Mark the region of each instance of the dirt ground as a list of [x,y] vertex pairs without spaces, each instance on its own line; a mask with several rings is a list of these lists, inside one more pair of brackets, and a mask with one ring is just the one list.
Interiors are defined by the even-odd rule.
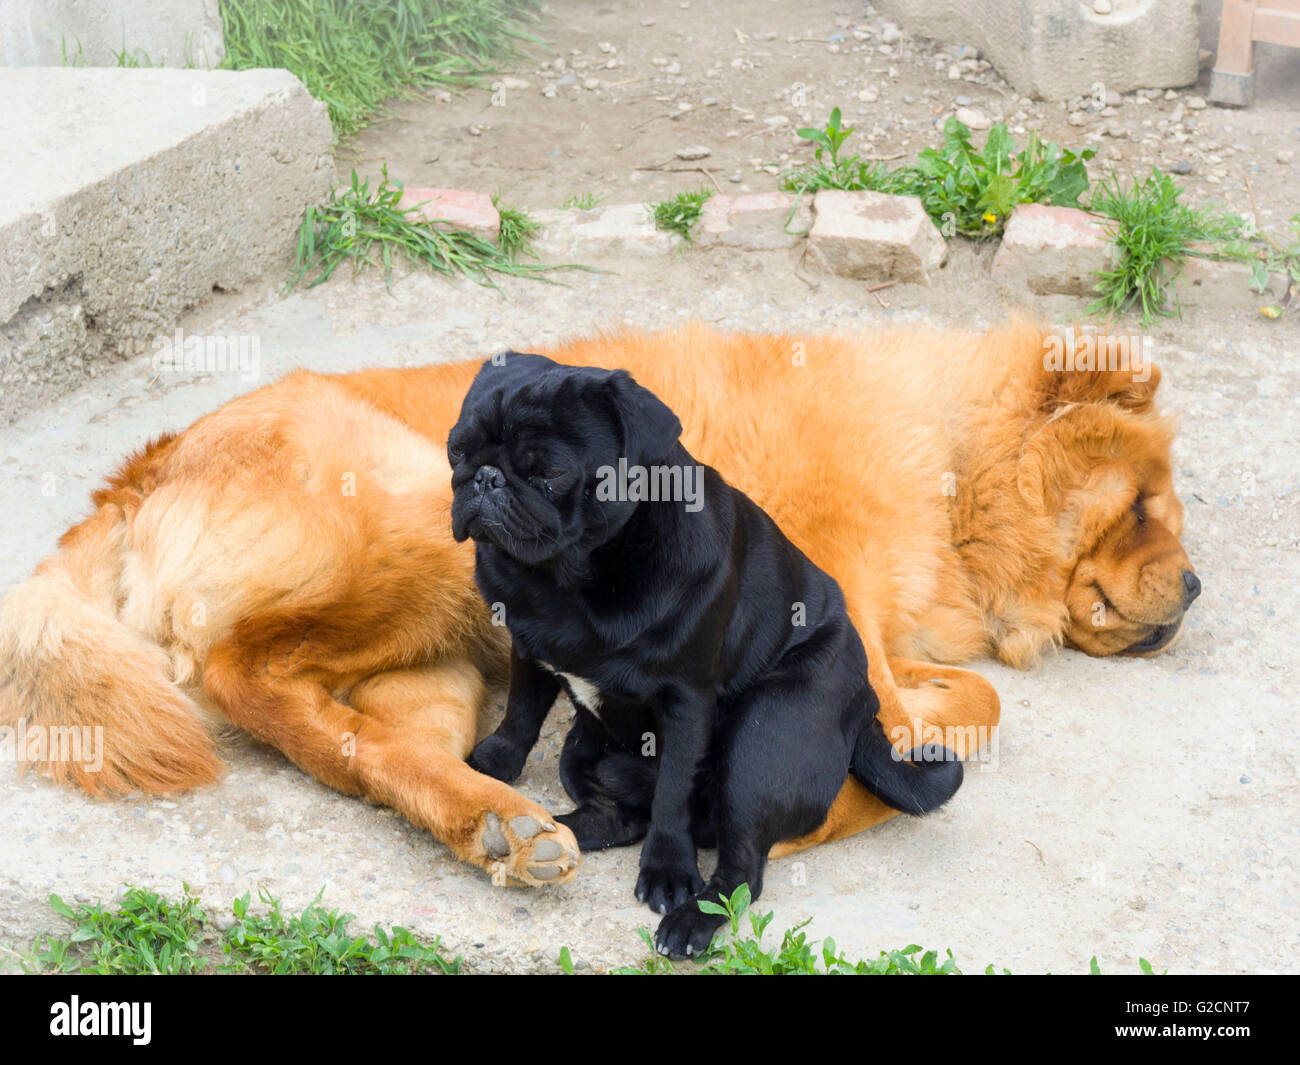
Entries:
[[[559,0],[546,6],[534,30],[546,43],[531,50],[532,61],[459,96],[441,92],[391,105],[391,119],[364,130],[336,153],[339,173],[374,173],[386,161],[391,175],[409,184],[463,187],[501,193],[506,202],[530,208],[558,207],[569,197],[589,191],[609,202],[656,201],[678,191],[708,185],[726,192],[773,191],[781,171],[812,156],[794,130],[822,124],[836,105],[856,131],[845,150],[900,165],[937,140],[945,118],[963,105],[1008,123],[1020,143],[1031,128],[1068,148],[1096,147],[1092,176],[1146,174],[1152,165],[1181,174],[1191,203],[1215,200],[1249,217],[1252,185],[1261,228],[1278,229],[1300,209],[1300,51],[1260,45],[1257,105],[1240,111],[1204,105],[1209,79],[1208,59],[1195,87],[1126,93],[1105,110],[1023,99],[962,41],[936,42],[903,32],[897,41],[870,4],[820,0],[796,4],[780,0]],[[1203,46],[1211,51],[1217,39],[1217,3],[1204,3]],[[701,146],[709,155],[685,162],[676,153]]]
[[[1300,676],[1300,509],[1297,320],[1192,311],[1148,329],[1162,371],[1161,404],[1182,419],[1173,472],[1187,511],[1185,543],[1205,586],[1178,644],[1153,660],[1097,659],[1061,651],[1027,672],[976,662],[1002,695],[1003,721],[993,759],[973,768],[956,800],[923,822],[900,817],[872,832],[772,864],[761,907],[776,910],[776,929],[812,917],[811,936],[831,935],[854,957],[913,943],[952,951],[968,972],[992,962],[1016,972],[1085,972],[1093,954],[1107,973],[1135,973],[1140,955],[1173,972],[1294,971],[1300,943],[1296,868],[1300,749],[1294,725]],[[215,300],[181,322],[186,332],[255,335],[262,357],[255,381],[228,374],[157,374],[146,356],[120,365],[81,390],[0,431],[0,512],[5,514],[0,590],[25,578],[66,527],[86,514],[89,494],[129,451],[296,367],[330,371],[478,358],[510,346],[521,350],[622,322],[660,329],[694,317],[727,329],[850,332],[900,320],[979,327],[1012,309],[987,276],[987,249],[958,242],[933,288],[905,285],[872,295],[860,281],[801,277],[795,253],[691,249],[678,257],[608,263],[559,287],[508,279],[499,292],[399,268],[390,292],[374,271],[281,297],[281,276]],[[325,903],[356,914],[361,929],[382,921],[443,939],[474,971],[553,972],[561,945],[589,972],[635,961],[644,951],[635,931],[655,918],[633,899],[636,848],[589,855],[575,883],[553,890],[499,889],[390,811],[341,796],[310,780],[272,750],[243,738],[225,748],[230,773],[217,785],[170,799],[91,800],[0,765],[0,945],[24,946],[54,923],[45,898],[110,899],[126,882],[177,893],[189,882],[212,913],[227,914],[231,898],[264,889],[301,908],[325,886]],[[815,85],[810,118],[830,109],[867,65],[892,124],[875,149],[911,152],[932,137],[932,110],[960,91],[988,110],[1018,106],[989,74],[985,84],[935,77],[933,46],[905,37],[894,61],[851,35],[864,22],[859,5],[747,3],[583,3],[556,5],[538,27],[561,47],[625,63],[592,75],[611,85],[544,96],[538,66],[517,72],[533,84],[492,109],[486,95],[398,105],[399,120],[365,131],[353,145],[413,182],[501,189],[512,201],[541,208],[588,188],[615,202],[697,184],[704,175],[636,171],[695,143],[712,148],[705,161],[722,185],[771,189],[776,178],[748,161],[778,162],[802,116],[785,95],[796,80]],[[1261,106],[1248,112],[1195,111],[1196,139],[1250,146],[1208,166],[1250,171],[1261,208],[1279,219],[1299,209],[1295,168],[1275,161],[1297,138],[1297,102],[1268,99],[1261,82]],[[519,786],[555,811],[569,808],[555,770],[566,717],[556,710]],[[1126,161],[1170,162],[1173,149],[1123,140]],[[1035,105],[1049,137],[1072,132],[1059,108]],[[1052,320],[1078,316],[1080,302],[1061,299],[1032,308]],[[1163,115],[1176,104],[1162,98],[1119,111]],[[680,119],[652,119],[684,98],[697,106]],[[847,32],[840,51],[789,36],[817,39]],[[762,119],[779,113],[790,121],[772,133]],[[656,57],[681,64],[680,75],[652,64]]]

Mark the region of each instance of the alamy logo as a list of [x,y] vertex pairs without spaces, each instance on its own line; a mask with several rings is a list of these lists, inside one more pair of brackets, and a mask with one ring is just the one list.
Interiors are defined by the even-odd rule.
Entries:
[[170,337],[161,335],[153,339],[152,369],[159,373],[165,372],[238,373],[242,381],[250,383],[260,377],[260,337],[256,335],[186,335],[179,326]]
[[83,763],[89,772],[99,772],[103,765],[103,726],[75,725],[29,725],[25,718],[20,718],[14,726],[0,726],[0,762],[31,763],[51,761]]
[[51,1006],[50,1034],[54,1036],[130,1036],[134,1045],[149,1045],[151,1038],[151,1003],[103,1002],[82,1002],[78,995],[72,995],[69,1002],[55,1001]]
[[634,502],[663,501],[686,502],[685,511],[697,512],[703,509],[704,466],[651,466],[629,465],[626,458],[620,458],[617,466],[600,466],[597,471],[596,498],[600,501]]
[[1090,331],[1076,337],[1074,326],[1069,326],[1060,334],[1045,336],[1044,370],[1058,372],[1087,372],[1101,370],[1131,372],[1133,381],[1139,383],[1149,381],[1151,374],[1151,362],[1149,358],[1149,337],[1138,335],[1097,334]]

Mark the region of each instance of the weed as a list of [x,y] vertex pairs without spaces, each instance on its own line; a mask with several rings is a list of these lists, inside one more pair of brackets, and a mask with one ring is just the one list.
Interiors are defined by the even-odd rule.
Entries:
[[193,974],[206,966],[209,960],[198,953],[205,915],[186,884],[182,901],[172,902],[144,889],[132,888],[125,892],[118,907],[106,911],[101,904],[71,907],[56,893],[49,897],[50,908],[76,925],[71,936],[64,940],[50,935],[40,936],[22,962],[26,971],[95,974]]
[[688,243],[691,239],[691,230],[698,220],[704,203],[711,196],[711,190],[704,188],[694,191],[686,191],[650,206],[656,228],[678,234]]
[[534,218],[521,209],[502,204],[499,194],[493,196],[493,203],[500,217],[500,226],[497,244],[501,251],[512,261],[517,259],[520,254],[532,255],[531,246],[533,240],[542,227]]
[[1252,266],[1252,276],[1248,284],[1251,289],[1261,294],[1266,290],[1271,273],[1279,273],[1285,276],[1288,283],[1287,290],[1280,303],[1262,308],[1262,313],[1271,318],[1280,317],[1284,309],[1300,295],[1300,213],[1290,218],[1291,233],[1286,244],[1264,233],[1259,234],[1263,244]]
[[1245,219],[1215,208],[1192,208],[1180,201],[1182,190],[1170,176],[1153,167],[1151,175],[1125,188],[1115,174],[1100,182],[1088,208],[1102,217],[1117,251],[1112,267],[1099,272],[1098,297],[1089,310],[1114,316],[1138,307],[1143,325],[1158,316],[1182,313],[1177,301],[1169,307],[1170,287],[1189,257],[1244,260],[1252,255],[1247,240],[1249,233]]
[[[716,975],[960,975],[951,951],[942,962],[935,951],[925,951],[915,944],[898,951],[882,952],[878,958],[868,961],[849,961],[830,937],[820,941],[809,941],[805,929],[809,921],[805,921],[785,931],[779,944],[769,948],[762,941],[774,915],[770,912],[759,914],[750,909],[751,898],[748,886],[743,884],[719,905],[703,899],[698,902],[700,910],[726,917],[730,931],[697,960],[699,973]],[[670,962],[653,952],[653,940],[643,928],[640,934],[653,953],[638,966],[614,970],[619,975],[669,974],[675,971]],[[741,934],[742,920],[748,918],[749,934]]]
[[603,201],[602,197],[591,191],[571,195],[561,205],[561,209],[593,210]]
[[327,280],[341,264],[351,261],[355,274],[377,258],[384,268],[386,284],[390,281],[394,253],[426,266],[443,275],[463,274],[482,284],[493,285],[492,274],[533,277],[545,281],[544,271],[566,268],[516,262],[513,256],[527,240],[526,225],[536,225],[519,211],[513,218],[510,250],[462,231],[444,231],[417,215],[417,206],[399,207],[403,189],[402,183],[390,182],[384,166],[381,178],[372,191],[369,180],[361,181],[354,169],[349,186],[335,192],[327,205],[307,208],[301,225],[296,256],[296,274],[286,287],[290,290],[315,271],[308,288]]
[[471,84],[497,65],[517,57],[519,44],[535,39],[518,24],[539,6],[532,0],[390,0],[357,4],[354,0],[220,0],[228,69],[286,68],[296,75],[315,98],[327,104],[336,139],[344,138],[366,124],[386,100],[423,87]]
[[75,40],[76,46],[75,51],[70,52],[66,38],[61,36],[61,66],[66,67],[86,67],[86,60],[83,47],[79,39]]
[[439,950],[440,938],[427,945],[419,941],[406,928],[394,927],[387,932],[379,925],[373,926],[374,938],[349,934],[348,927],[355,916],[320,907],[323,890],[300,915],[286,918],[278,900],[263,890],[258,898],[269,908],[265,915],[255,916],[249,913],[250,896],[246,894],[234,902],[233,911],[238,923],[226,932],[224,947],[231,960],[230,969],[279,975],[294,974],[338,975],[378,974],[384,975],[426,972],[459,974],[461,958],[447,959]]
[[883,163],[872,164],[858,156],[842,157],[840,152],[854,128],[843,126],[840,110],[836,107],[824,129],[801,128],[797,135],[817,145],[813,166],[788,172],[781,180],[783,189],[801,193],[822,189],[867,190],[917,197],[946,237],[959,234],[983,240],[1001,233],[1012,210],[1020,203],[1043,203],[1074,207],[1088,187],[1086,163],[1095,154],[1094,150],[1068,151],[1031,133],[1024,149],[1018,152],[1004,122],[993,125],[981,150],[974,147],[969,128],[953,117],[945,125],[942,146],[923,149],[914,164],[889,170]]

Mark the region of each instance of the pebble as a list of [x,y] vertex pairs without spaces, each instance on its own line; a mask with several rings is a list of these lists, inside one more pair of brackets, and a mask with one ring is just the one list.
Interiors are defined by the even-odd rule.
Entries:
[[1082,111],[1077,111],[1069,114],[1067,120],[1070,125],[1076,127],[1084,126],[1088,120],[1088,115]]
[[595,77],[590,77],[584,80],[584,87],[589,90],[594,90],[598,88],[600,84],[600,79]]
[[888,44],[892,44],[900,40],[902,35],[901,31],[898,26],[891,22],[887,22],[883,24],[880,35],[881,43]]
[[700,145],[678,148],[675,154],[677,158],[686,161],[691,161],[707,158],[711,153],[711,149],[706,146]]
[[674,75],[680,74],[681,70],[680,62],[672,61],[664,67],[665,74]]
[[766,125],[773,128],[778,128],[787,125],[789,121],[788,117],[781,115],[771,115],[765,117],[763,120]]
[[1197,96],[1188,96],[1185,102],[1188,109],[1193,110],[1203,110],[1207,108],[1207,102],[1204,98]]
[[1179,160],[1170,167],[1170,171],[1175,174],[1182,175],[1186,175],[1191,174],[1194,170],[1193,164],[1187,160]]
[[223,883],[230,884],[234,883],[237,878],[237,872],[231,864],[226,864],[219,867],[218,874]]
[[959,95],[954,98],[955,105],[959,107],[969,107],[973,102],[970,97],[963,95]]
[[991,125],[991,121],[988,116],[978,109],[969,107],[959,107],[954,114],[957,119],[972,130],[981,130],[988,129]]
[[867,88],[860,91],[856,96],[860,101],[869,103],[878,101],[879,95],[876,90]]
[[1113,9],[1111,0],[1093,0],[1093,9],[1096,14],[1101,15],[1107,15],[1111,13]]
[[1277,151],[1275,158],[1278,163],[1289,164],[1295,159],[1295,152],[1287,149],[1282,149]]

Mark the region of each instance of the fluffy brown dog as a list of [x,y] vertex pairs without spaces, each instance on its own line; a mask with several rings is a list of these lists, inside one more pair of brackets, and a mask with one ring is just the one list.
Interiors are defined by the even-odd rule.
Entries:
[[[571,835],[536,804],[466,766],[489,684],[506,655],[506,629],[494,626],[472,583],[473,550],[451,540],[445,441],[477,363],[327,376],[302,371],[232,402],[132,457],[94,498],[96,512],[62,537],[59,551],[7,597],[0,612],[0,722],[105,727],[102,771],[54,756],[44,763],[51,776],[95,791],[173,792],[215,781],[223,768],[211,732],[223,720],[246,729],[331,787],[393,806],[501,882],[556,883],[572,877],[579,859]],[[1029,323],[1015,322],[981,335],[922,329],[871,333],[857,338],[721,335],[699,325],[664,334],[621,333],[544,352],[561,362],[627,368],[682,416],[685,445],[765,508],[799,547],[840,582],[868,654],[884,726],[902,750],[936,737],[965,755],[982,743],[999,717],[996,692],[976,673],[933,665],[989,654],[1024,668],[1049,644],[1064,642],[1093,654],[1157,652],[1172,639],[1198,586],[1179,542],[1183,512],[1170,483],[1171,426],[1153,410],[1158,370],[1048,369],[1045,355],[1060,339]],[[850,778],[821,830],[773,849],[776,855],[862,830],[895,814]]]

